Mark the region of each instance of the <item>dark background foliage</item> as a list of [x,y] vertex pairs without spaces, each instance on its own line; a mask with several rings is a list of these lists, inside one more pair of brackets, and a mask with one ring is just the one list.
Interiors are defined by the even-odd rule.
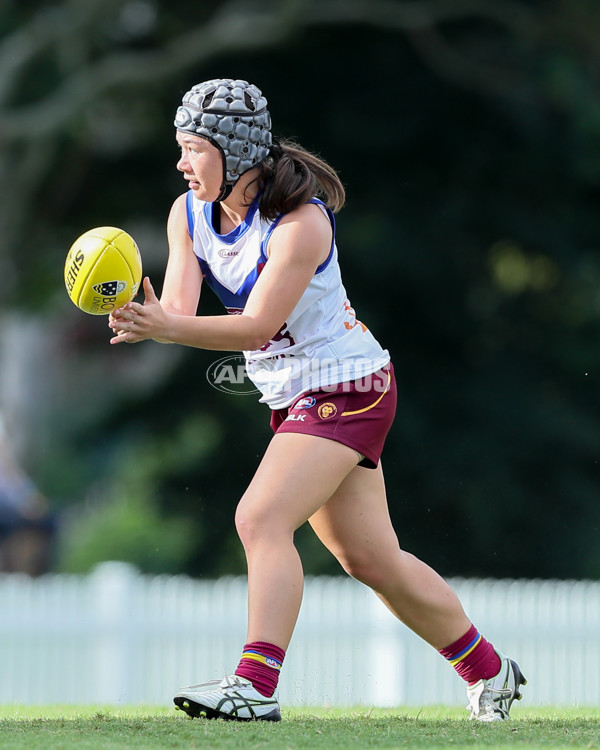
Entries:
[[[19,193],[16,205],[1,212],[5,316],[20,311],[36,319],[52,342],[54,380],[23,426],[29,426],[23,460],[61,514],[64,530],[56,567],[82,570],[105,556],[131,559],[142,568],[211,576],[244,571],[243,556],[233,528],[233,510],[269,439],[268,412],[253,397],[225,395],[209,387],[204,373],[219,354],[144,343],[136,347],[109,347],[105,320],[85,317],[69,304],[62,286],[62,263],[72,239],[93,225],[120,225],[138,238],[147,271],[159,289],[166,256],[164,225],[172,201],[185,188],[174,166],[177,156],[171,122],[182,93],[194,83],[213,77],[240,77],[257,83],[268,97],[276,134],[293,138],[325,157],[340,173],[349,197],[338,219],[338,242],[346,287],[358,314],[393,355],[399,386],[399,411],[384,456],[391,511],[402,544],[448,575],[511,577],[597,577],[600,573],[598,366],[600,357],[598,212],[600,151],[598,69],[600,18],[596,2],[339,2],[153,3],[4,3],[2,61],[13,84],[0,100],[0,175]],[[26,64],[9,66],[8,42],[27,30],[34,40],[36,26],[65,12],[84,15],[82,4],[91,14],[70,37],[42,45]],[[297,533],[307,573],[336,573],[337,566],[304,528]],[[206,290],[200,312],[221,313]],[[43,128],[53,112],[58,124]]]

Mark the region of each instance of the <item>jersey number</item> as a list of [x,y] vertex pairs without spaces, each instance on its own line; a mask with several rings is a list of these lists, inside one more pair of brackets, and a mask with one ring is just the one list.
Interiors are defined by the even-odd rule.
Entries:
[[344,305],[344,308],[348,313],[350,317],[350,321],[345,321],[344,325],[347,330],[350,330],[358,325],[362,328],[363,332],[366,332],[368,329],[361,321],[357,320],[355,311],[351,306],[347,300]]
[[293,346],[295,342],[289,331],[286,328],[287,323],[284,323],[280,330],[276,333],[274,337],[262,347],[261,347],[260,351],[265,351],[269,349],[273,344],[278,343],[286,339],[290,343],[286,346],[282,347],[278,347],[278,349],[286,348],[289,346]]

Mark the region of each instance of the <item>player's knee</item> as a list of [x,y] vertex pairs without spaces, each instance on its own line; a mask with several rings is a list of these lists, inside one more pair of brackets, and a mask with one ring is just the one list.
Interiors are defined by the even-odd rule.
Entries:
[[259,508],[241,503],[236,510],[235,519],[235,526],[239,537],[246,551],[263,539],[275,538],[277,534],[277,528],[270,514],[266,514]]
[[377,591],[381,590],[385,582],[385,577],[382,567],[372,557],[366,558],[359,555],[349,555],[344,557],[339,560],[345,572],[353,578]]
[[256,531],[258,526],[257,521],[253,514],[240,507],[237,508],[235,516],[235,526],[239,537],[244,547],[247,548],[252,542],[256,535]]

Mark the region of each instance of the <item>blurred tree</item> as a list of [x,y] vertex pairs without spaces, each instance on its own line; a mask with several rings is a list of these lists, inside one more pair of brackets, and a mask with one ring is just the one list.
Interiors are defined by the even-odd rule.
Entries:
[[[598,252],[600,11],[595,0],[229,0],[190,5],[186,0],[65,0],[54,2],[0,1],[0,176],[5,188],[0,206],[0,262],[4,331],[23,330],[22,318],[12,323],[15,307],[36,315],[47,342],[38,366],[47,392],[28,401],[36,422],[29,439],[46,491],[70,505],[102,485],[108,496],[123,497],[122,481],[102,482],[125,473],[131,445],[141,468],[139,514],[145,506],[156,535],[156,518],[186,517],[198,543],[166,558],[139,563],[211,575],[244,569],[232,522],[234,506],[268,439],[267,414],[252,399],[210,392],[204,376],[213,354],[151,344],[115,351],[107,346],[102,321],[81,317],[62,292],[62,263],[71,240],[91,225],[120,224],[140,241],[146,269],[158,283],[165,260],[164,224],[171,201],[184,188],[174,168],[176,153],[169,125],[182,92],[196,81],[224,74],[256,81],[269,97],[275,130],[319,151],[339,169],[348,189],[348,206],[339,218],[339,242],[349,293],[361,316],[393,354],[401,385],[400,407],[385,456],[392,511],[403,543],[448,574],[531,576],[596,576],[600,575],[597,380],[600,258]],[[303,529],[298,536],[309,572],[332,572],[332,564]],[[95,518],[117,520],[96,500],[75,523],[93,527]],[[206,427],[203,439],[185,426],[196,417]],[[219,311],[207,294],[202,310]],[[155,469],[159,447],[168,457]],[[165,449],[172,439],[180,458]],[[196,450],[184,450],[179,434]]]
[[[194,66],[223,57],[239,56],[278,46],[309,29],[345,27],[374,28],[404,32],[424,61],[444,78],[461,87],[508,101],[518,115],[521,105],[550,104],[568,113],[578,134],[595,134],[600,118],[596,64],[600,52],[598,8],[592,0],[535,4],[513,0],[273,0],[209,2],[193,8],[180,0],[161,7],[153,0],[76,0],[16,3],[5,0],[0,47],[0,179],[13,188],[5,193],[0,210],[0,255],[5,282],[18,300],[20,249],[32,202],[49,197],[50,221],[64,215],[91,159],[111,160],[131,153],[152,140],[163,126],[155,98],[162,85]],[[390,67],[375,60],[366,69],[375,74],[390,75]],[[48,288],[38,279],[45,299]]]

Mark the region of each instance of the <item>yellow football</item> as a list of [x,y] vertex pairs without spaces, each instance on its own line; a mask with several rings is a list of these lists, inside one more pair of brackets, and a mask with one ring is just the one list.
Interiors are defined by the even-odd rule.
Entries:
[[100,227],[87,231],[75,240],[68,253],[64,269],[64,277],[66,289],[71,300],[80,310],[93,315],[106,315],[133,299],[137,293],[142,279],[142,264],[140,252],[133,238],[127,232],[115,227]]

